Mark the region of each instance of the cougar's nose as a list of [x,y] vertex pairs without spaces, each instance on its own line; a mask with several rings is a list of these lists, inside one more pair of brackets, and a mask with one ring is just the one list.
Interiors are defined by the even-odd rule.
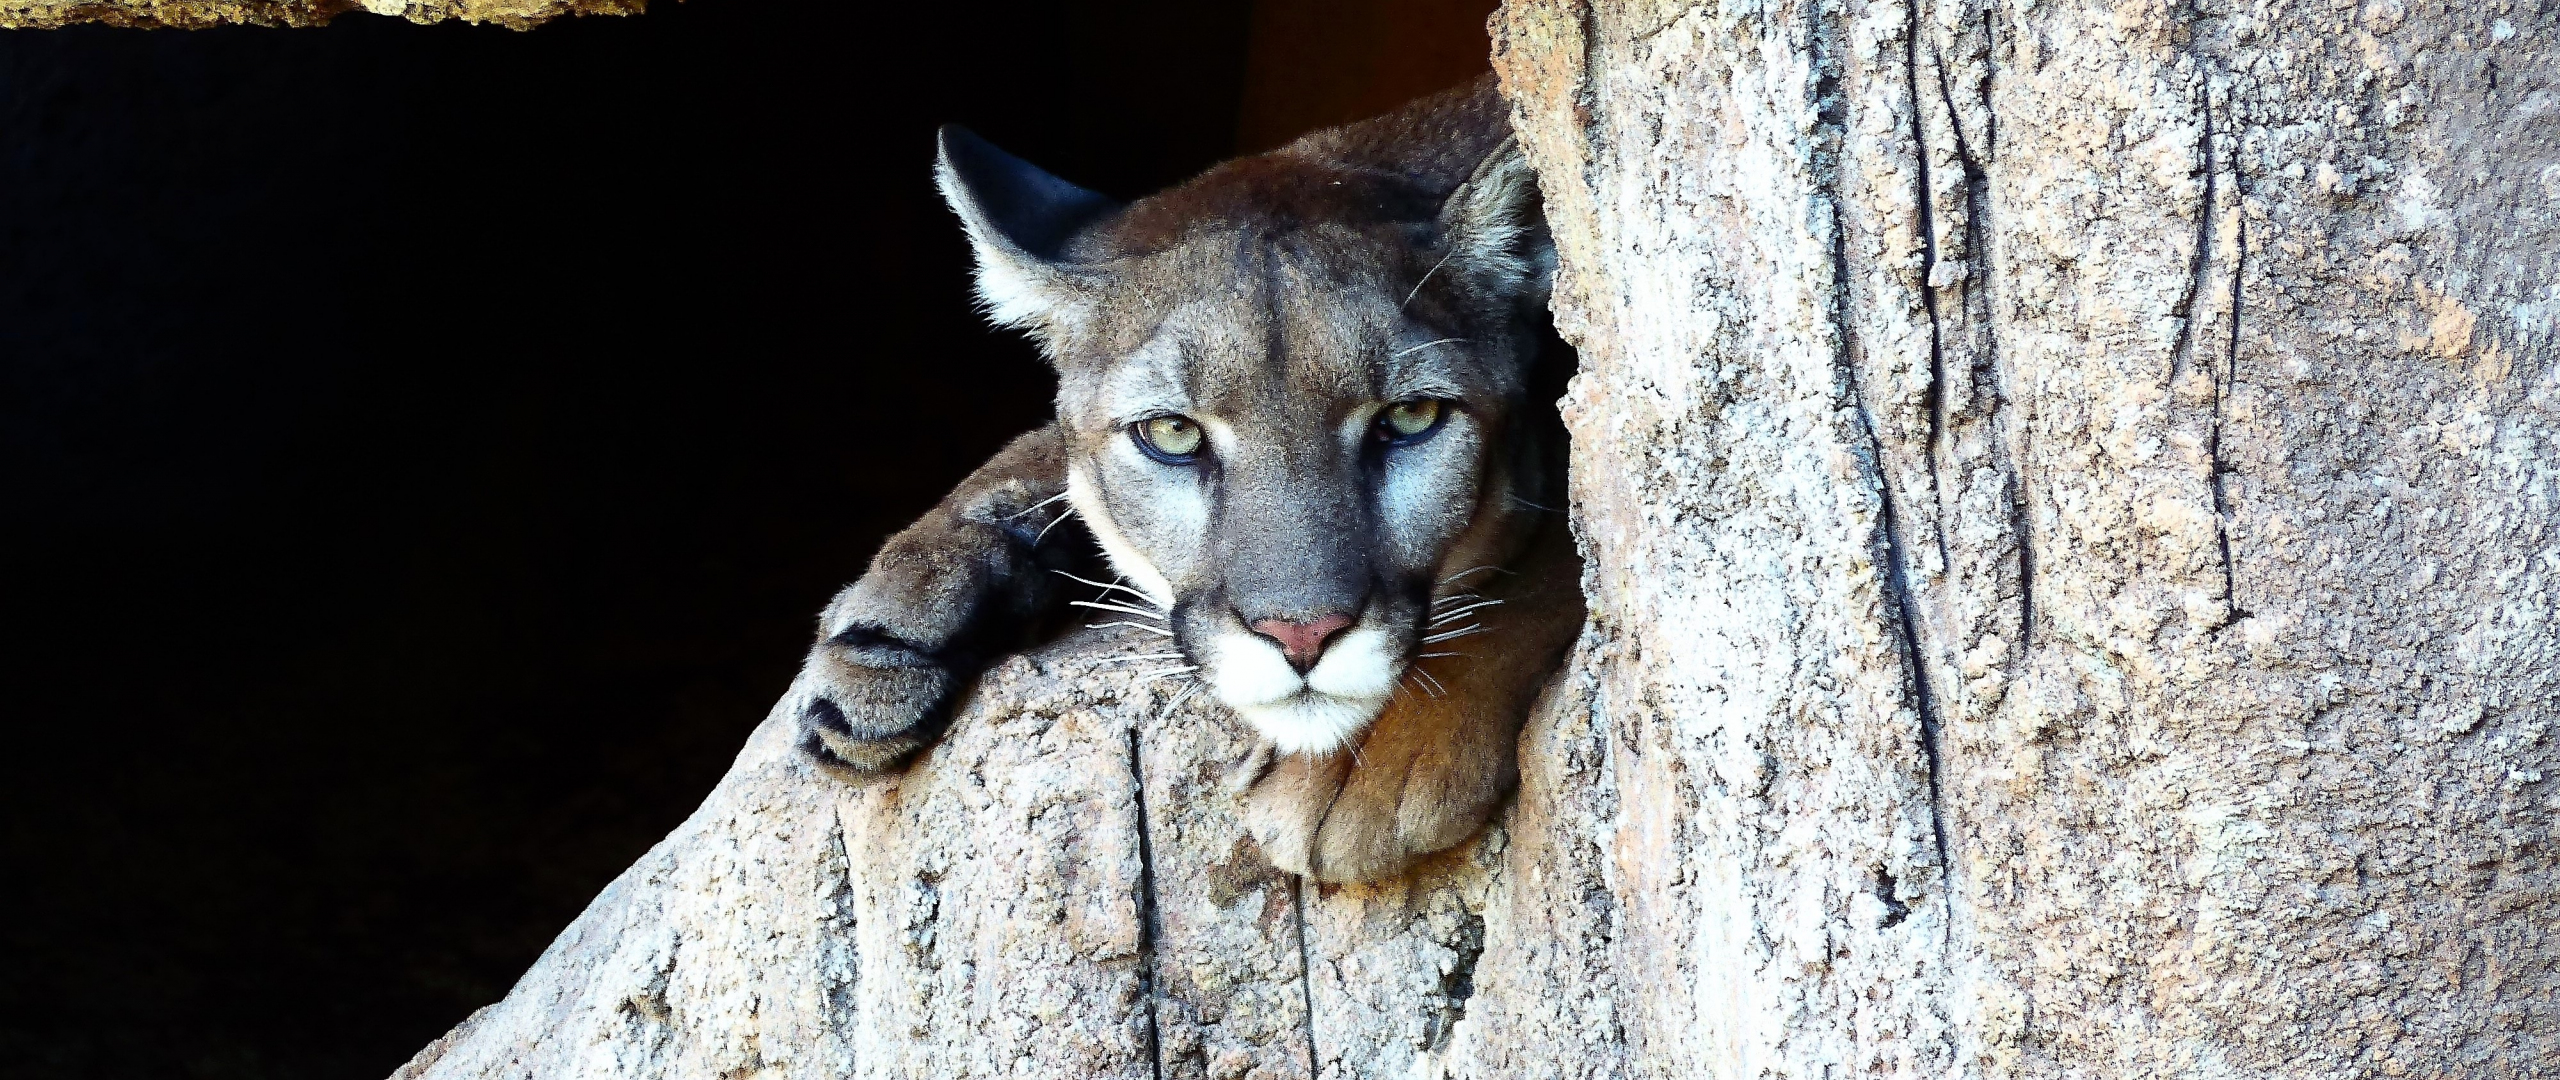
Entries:
[[1350,616],[1338,613],[1322,616],[1312,621],[1300,622],[1274,618],[1255,621],[1249,626],[1252,631],[1277,643],[1290,665],[1302,676],[1314,667],[1330,639],[1353,622]]

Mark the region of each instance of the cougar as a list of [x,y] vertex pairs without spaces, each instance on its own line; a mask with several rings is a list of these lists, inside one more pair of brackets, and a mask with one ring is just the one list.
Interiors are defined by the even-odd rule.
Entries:
[[1031,644],[1080,610],[1137,644],[1127,659],[1200,684],[1260,736],[1237,779],[1248,827],[1274,866],[1321,881],[1375,880],[1475,834],[1516,784],[1515,742],[1530,704],[1583,621],[1578,562],[1557,503],[1564,435],[1553,402],[1573,359],[1546,322],[1553,255],[1533,177],[1509,136],[1507,113],[1489,79],[1211,169],[1183,185],[1125,206],[1051,175],[952,125],[940,131],[937,180],[975,251],[977,296],[993,323],[1027,332],[1058,372],[1055,421],[1014,441],[884,549],[826,609],[803,675],[802,748],[826,765],[859,773],[897,768],[940,733],[956,696],[994,655]]

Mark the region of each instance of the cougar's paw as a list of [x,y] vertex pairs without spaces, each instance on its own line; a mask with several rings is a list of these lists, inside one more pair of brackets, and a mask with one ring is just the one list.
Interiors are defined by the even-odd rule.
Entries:
[[1517,773],[1508,746],[1494,739],[1453,737],[1435,741],[1415,737],[1423,732],[1374,730],[1356,749],[1325,755],[1273,755],[1260,764],[1249,756],[1229,783],[1243,788],[1244,821],[1276,868],[1322,882],[1367,882],[1398,874],[1425,856],[1464,843],[1490,820],[1516,785]]
[[802,749],[823,765],[868,774],[898,767],[941,733],[958,680],[943,662],[907,646],[842,634],[813,648],[802,673],[810,695],[799,716]]

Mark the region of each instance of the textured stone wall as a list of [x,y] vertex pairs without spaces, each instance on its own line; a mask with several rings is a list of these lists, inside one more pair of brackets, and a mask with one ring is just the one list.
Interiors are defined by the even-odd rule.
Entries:
[[2524,5],[1839,3],[1512,5],[1497,22],[1497,49],[1570,271],[1557,308],[1586,365],[1571,403],[1594,624],[1583,656],[1598,763],[1546,812],[1609,857],[1585,883],[1615,924],[1592,970],[1615,973],[1628,1074],[1819,1076],[1840,1069],[1993,1075],[2552,1075],[2560,1070],[2552,773],[2560,484],[2560,16]]
[[421,1054],[403,1077],[999,1076],[1118,1077],[2560,1076],[2560,868],[2553,865],[2560,674],[2560,12],[2514,4],[1966,4],[1770,0],[1722,5],[1514,2],[1494,20],[1495,60],[1544,186],[1564,265],[1556,311],[1585,365],[1567,403],[1591,625],[1522,737],[1522,794],[1494,830],[1398,882],[1306,888],[1261,866],[1239,831],[1226,774],[1249,746],[1218,708],[1106,662],[1129,646],[1088,632],[992,672],[945,740],[906,776],[852,789],[809,775],[772,719],[702,811],[598,899],[509,996]]

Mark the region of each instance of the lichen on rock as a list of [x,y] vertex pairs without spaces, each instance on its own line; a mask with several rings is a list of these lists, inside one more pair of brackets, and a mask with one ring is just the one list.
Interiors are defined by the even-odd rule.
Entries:
[[642,13],[648,0],[0,0],[0,28],[51,28],[88,23],[141,28],[197,29],[225,25],[296,27],[324,25],[350,11],[395,17],[422,24],[450,21],[494,24],[522,30],[556,18],[577,15],[621,15]]

